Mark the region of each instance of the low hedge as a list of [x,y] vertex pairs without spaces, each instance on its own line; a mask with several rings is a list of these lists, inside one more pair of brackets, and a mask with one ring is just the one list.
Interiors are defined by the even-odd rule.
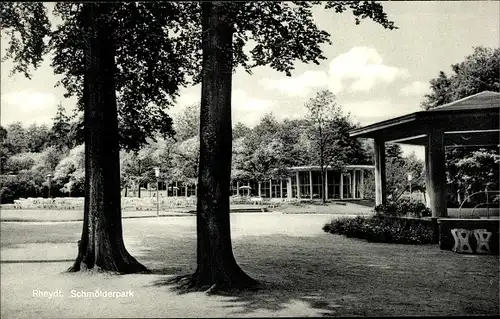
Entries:
[[389,202],[386,204],[381,205],[377,205],[374,210],[377,216],[381,216],[400,217],[404,216],[420,218],[423,217],[429,217],[432,215],[430,209],[423,204],[425,203],[406,200],[399,200],[395,202]]
[[418,218],[389,217],[384,216],[363,217],[359,216],[355,218],[344,218],[334,219],[323,227],[323,230],[330,233],[344,235],[348,237],[363,239],[372,242],[397,243],[400,244],[431,244],[435,243],[433,226],[431,220]]

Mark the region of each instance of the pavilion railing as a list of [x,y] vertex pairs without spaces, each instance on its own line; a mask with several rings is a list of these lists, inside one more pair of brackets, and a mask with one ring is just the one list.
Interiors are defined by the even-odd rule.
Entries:
[[[459,208],[458,213],[458,218],[461,218],[461,212],[464,205],[466,203],[471,199],[471,197],[481,194],[485,194],[486,196],[486,202],[481,202],[473,207],[469,217],[473,216],[473,215],[477,208],[486,205],[487,214],[487,218],[490,218],[490,205],[494,204],[496,203],[498,208],[498,201],[500,198],[500,190],[484,190],[486,191],[481,191],[473,193],[466,197],[462,202]],[[490,194],[497,194],[497,196],[490,196]]]

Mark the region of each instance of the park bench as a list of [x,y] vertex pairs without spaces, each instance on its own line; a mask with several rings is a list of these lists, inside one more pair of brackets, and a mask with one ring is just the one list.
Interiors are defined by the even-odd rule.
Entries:
[[263,201],[263,198],[261,197],[252,197],[251,196],[250,201],[252,204],[252,205],[256,205],[257,204],[261,205]]

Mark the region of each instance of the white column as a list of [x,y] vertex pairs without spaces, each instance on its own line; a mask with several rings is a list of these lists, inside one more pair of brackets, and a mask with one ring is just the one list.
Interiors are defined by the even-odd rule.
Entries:
[[237,191],[237,196],[240,196],[239,186],[239,182],[237,181],[236,185]]
[[309,183],[310,195],[310,199],[313,199],[313,191],[312,176],[312,170],[310,170],[309,173]]
[[344,198],[343,193],[343,173],[341,170],[340,175],[340,199],[343,199]]
[[287,198],[290,199],[292,198],[292,192],[293,194],[292,187],[292,179],[293,178],[289,177],[287,179]]
[[186,184],[185,189],[185,197],[188,197],[188,187]]
[[363,199],[364,199],[364,176],[365,170],[363,169],[361,170],[360,183],[360,196],[361,194],[360,198]]
[[272,179],[270,179],[269,182],[269,193],[270,197],[268,198],[272,198]]
[[176,180],[175,185],[176,186],[175,193],[176,198],[178,195],[178,183]]
[[328,169],[326,169],[325,177],[324,184],[325,182],[325,187],[323,187],[325,194],[324,193],[325,200],[328,199]]
[[386,202],[386,186],[385,149],[385,143],[383,140],[379,140],[375,139],[374,143],[375,157],[375,185],[376,205],[385,204]]
[[299,198],[301,198],[300,193],[300,182],[299,173],[297,170],[296,174],[297,188],[297,198],[301,199]]
[[282,200],[283,196],[283,181],[284,180],[280,179],[280,185],[279,183],[280,187],[280,197]]
[[356,175],[357,170],[354,169],[353,172],[353,177],[352,181],[353,180],[352,186],[353,192],[352,191],[353,196],[352,194],[353,199],[355,199],[357,194],[356,193],[356,189],[357,179],[356,177],[357,173]]
[[258,196],[261,197],[261,183],[259,180],[258,185]]

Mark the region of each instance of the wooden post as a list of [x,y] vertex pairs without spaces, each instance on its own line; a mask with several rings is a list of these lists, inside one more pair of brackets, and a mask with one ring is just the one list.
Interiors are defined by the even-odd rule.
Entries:
[[382,140],[375,139],[374,143],[375,157],[375,185],[376,201],[376,205],[385,204],[386,202],[386,185],[385,152],[385,142]]
[[446,188],[446,173],[445,158],[444,137],[444,133],[442,130],[433,128],[428,136],[429,178],[429,186],[430,208],[432,212],[432,217],[447,217]]
[[431,201],[430,196],[431,198],[430,191],[430,167],[429,146],[425,144],[425,184],[426,190],[425,188],[426,203],[425,203],[428,208],[432,207],[431,206]]

